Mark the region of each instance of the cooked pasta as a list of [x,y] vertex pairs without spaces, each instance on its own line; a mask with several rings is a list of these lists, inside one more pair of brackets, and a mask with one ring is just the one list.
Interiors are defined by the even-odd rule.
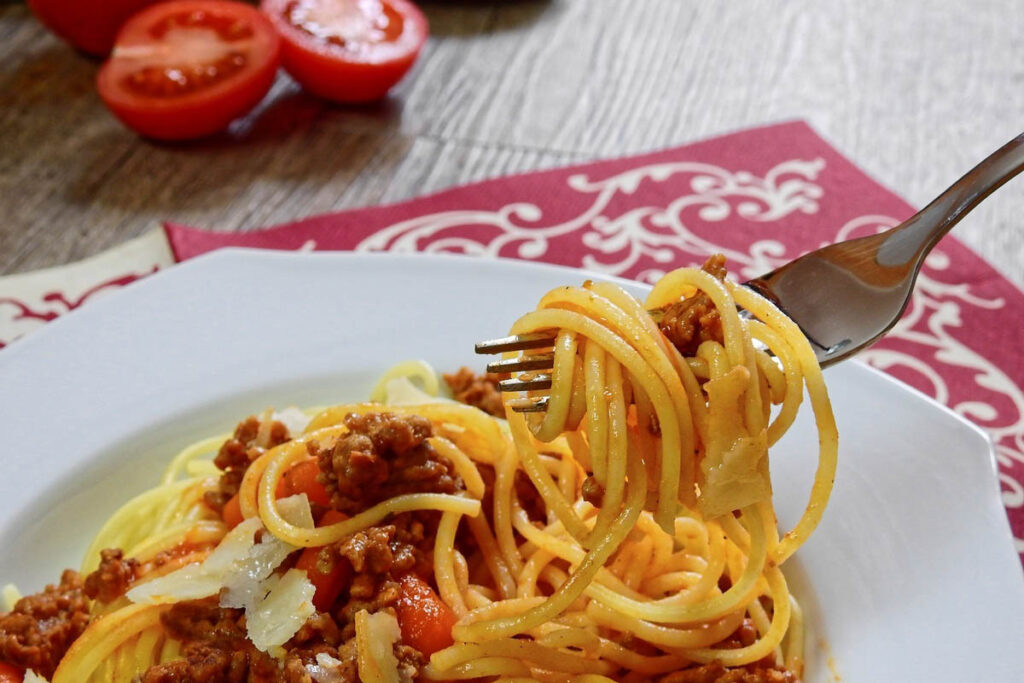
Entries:
[[[613,284],[596,282],[553,290],[512,325],[511,333],[547,335],[550,345],[523,354],[551,354],[551,390],[505,395],[504,417],[440,395],[440,382],[428,364],[402,363],[384,375],[368,401],[309,411],[267,412],[242,422],[233,434],[202,440],[172,459],[159,485],[125,504],[95,536],[79,574],[0,617],[0,661],[50,677],[53,682],[231,680],[229,671],[245,671],[250,680],[311,681],[499,680],[506,681],[713,681],[740,667],[756,681],[797,681],[803,674],[803,616],[780,568],[817,527],[827,502],[836,466],[837,433],[820,367],[799,328],[762,297],[724,279],[720,260],[699,269],[681,269],[663,276],[643,303]],[[806,393],[819,433],[818,466],[803,517],[781,534],[774,513],[768,453],[794,421]],[[67,615],[66,648],[27,655],[13,624],[61,601],[88,613]],[[454,394],[464,399],[490,380],[460,374]],[[546,411],[522,413],[509,408],[548,394]]]

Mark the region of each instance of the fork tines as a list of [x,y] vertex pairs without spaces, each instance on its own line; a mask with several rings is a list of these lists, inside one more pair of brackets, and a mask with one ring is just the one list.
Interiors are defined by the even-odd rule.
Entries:
[[549,352],[504,360],[494,361],[487,365],[487,372],[502,374],[514,372],[523,372],[550,369],[553,365],[554,361],[554,354]]
[[[551,388],[552,379],[550,372],[537,373],[536,371],[550,371],[554,366],[554,352],[527,355],[488,363],[487,372],[503,374],[510,373],[527,373],[517,378],[507,379],[499,382],[498,387],[503,392],[519,392],[547,390]],[[475,346],[477,354],[489,354],[542,349],[553,346],[555,336],[549,332],[535,332],[480,342]],[[549,396],[539,396],[516,399],[509,402],[509,406],[516,412],[543,412],[548,408]]]
[[553,346],[554,334],[547,332],[533,332],[480,342],[475,345],[476,354],[488,354],[535,349]]

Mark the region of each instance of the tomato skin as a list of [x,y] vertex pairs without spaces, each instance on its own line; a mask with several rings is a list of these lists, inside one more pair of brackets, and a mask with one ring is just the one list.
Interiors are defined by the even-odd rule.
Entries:
[[21,670],[11,665],[1,662],[0,663],[0,683],[22,683],[24,674]]
[[[322,548],[318,547],[304,548],[295,566],[299,569],[305,570],[310,581],[315,586],[315,593],[312,601],[316,609],[322,612],[327,612],[344,589],[351,583],[353,568],[345,558],[336,558],[331,572],[326,574],[319,571],[318,566],[318,556]],[[324,513],[317,526],[327,526],[348,519],[348,515],[332,509]]]
[[[292,0],[261,0],[260,7],[270,18],[282,39],[281,59],[283,68],[308,91],[320,97],[340,103],[362,103],[381,99],[409,71],[418,56],[429,32],[427,20],[420,10],[408,0],[381,0],[403,19],[402,33],[395,41],[368,45],[366,55],[358,56],[314,37],[291,23],[285,14]],[[350,2],[353,0],[317,0],[317,2]]]
[[310,503],[314,503],[326,507],[330,505],[330,495],[324,486],[317,480],[320,470],[316,460],[310,459],[295,464],[286,471],[280,481],[275,495],[279,498],[305,493]]
[[240,505],[240,497],[237,493],[225,503],[222,509],[222,519],[230,530],[242,523],[244,520]]
[[112,48],[119,29],[128,18],[143,8],[164,0],[28,0],[28,5],[39,20],[57,35],[81,51],[97,56],[106,56]]
[[452,630],[457,620],[456,616],[430,585],[415,575],[409,574],[401,578],[401,596],[395,606],[403,642],[415,648],[428,657],[434,653],[453,644]]
[[[146,9],[132,17],[124,26],[118,36],[112,56],[102,66],[97,77],[97,84],[101,97],[111,112],[126,125],[146,137],[169,141],[194,139],[222,131],[233,121],[250,110],[263,99],[275,80],[280,57],[280,40],[271,25],[261,13],[246,4],[227,0],[171,0]],[[228,76],[221,82],[207,87],[201,86],[186,94],[161,97],[153,97],[131,92],[124,83],[132,73],[132,60],[121,56],[134,50],[158,44],[159,39],[153,38],[149,31],[160,21],[169,16],[183,15],[195,11],[205,11],[214,16],[224,16],[245,22],[255,35],[254,46],[247,55],[249,61],[240,73]]]

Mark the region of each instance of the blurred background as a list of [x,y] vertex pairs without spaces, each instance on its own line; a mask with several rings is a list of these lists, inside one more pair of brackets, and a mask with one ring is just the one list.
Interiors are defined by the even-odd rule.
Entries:
[[[430,23],[430,36],[411,72],[381,102],[358,106],[331,104],[307,94],[282,71],[262,104],[223,133],[198,142],[172,144],[148,142],[118,123],[107,111],[93,87],[100,60],[82,55],[47,31],[23,3],[0,3],[0,194],[4,216],[0,230],[0,275],[67,262],[111,247],[168,219],[224,231],[249,229],[336,209],[398,200],[472,180],[661,148],[748,126],[802,118],[877,179],[918,206],[926,202],[984,156],[1024,129],[1024,26],[1014,1],[765,0],[746,2],[695,0],[538,0],[418,2]],[[1024,193],[1019,180],[984,204],[955,233],[1018,283],[1024,283]]]

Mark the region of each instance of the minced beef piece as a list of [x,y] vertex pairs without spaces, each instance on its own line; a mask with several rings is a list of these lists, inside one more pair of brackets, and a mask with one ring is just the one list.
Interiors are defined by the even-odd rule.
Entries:
[[246,637],[244,614],[241,610],[218,607],[215,598],[174,604],[162,617],[161,621],[168,635],[184,643],[182,650],[184,658],[153,666],[137,679],[141,683],[246,683],[251,680],[266,683],[310,683],[311,679],[304,664],[313,663],[317,653],[322,652],[336,658],[341,640],[340,629],[329,615],[317,612],[285,646],[287,654],[282,662],[254,648]]
[[[358,673],[356,640],[354,635],[337,648],[337,653],[332,656],[340,662],[338,668],[333,670],[332,674],[339,683],[361,683]],[[426,660],[420,652],[410,647],[396,642],[393,651],[398,663],[399,680],[403,683],[412,683],[416,678],[421,668],[426,664]]]
[[743,619],[740,625],[721,646],[725,648],[736,648],[747,647],[753,644],[758,639],[758,632],[752,620],[748,617]]
[[410,683],[416,679],[421,668],[427,663],[427,659],[416,649],[398,642],[394,646],[394,653],[398,663],[399,680],[403,683]]
[[727,669],[719,662],[713,662],[670,674],[661,678],[659,683],[799,683],[797,676],[787,669],[772,667],[762,667],[758,664],[742,667]]
[[438,512],[418,511],[395,515],[389,523],[369,528],[345,538],[330,547],[335,560],[348,562],[354,571],[348,591],[341,596],[333,609],[333,616],[342,629],[342,636],[346,638],[354,636],[354,616],[362,608],[372,613],[393,607],[401,595],[399,579],[406,574],[413,573],[425,579],[432,577],[432,550],[436,531],[440,518]]
[[477,374],[469,368],[464,366],[455,373],[442,375],[452,391],[455,400],[478,408],[489,414],[499,417],[505,417],[505,412],[498,383],[507,376],[495,373]]
[[581,487],[581,494],[583,499],[588,502],[597,507],[601,507],[603,500],[604,490],[600,483],[592,476],[587,476],[584,480]]
[[215,646],[229,646],[247,642],[242,610],[220,607],[215,599],[204,599],[176,603],[161,616],[161,622],[168,635],[183,642],[202,642]]
[[89,602],[84,592],[82,579],[74,570],[65,570],[58,586],[48,585],[43,592],[19,599],[12,612],[0,616],[0,660],[23,669],[31,669],[47,678],[51,678],[58,664],[74,641],[82,634],[90,621]]
[[[659,327],[668,340],[686,357],[695,356],[701,343],[711,340],[722,342],[722,330],[720,316],[711,299],[704,292],[699,292],[693,296],[671,304],[664,310]],[[726,275],[725,258],[723,254],[715,254],[707,259],[701,269],[723,281]]]
[[99,567],[85,578],[84,585],[85,594],[90,598],[105,603],[110,603],[124,595],[138,576],[139,562],[133,558],[124,559],[122,549],[105,549],[101,551],[101,559]]
[[364,609],[371,614],[386,610],[393,611],[402,594],[401,586],[398,582],[387,575],[382,576],[365,573],[354,576],[350,585],[347,600],[342,600],[337,603],[332,613],[341,628],[342,637],[348,639],[355,636],[355,615]]
[[337,553],[348,560],[356,573],[389,574],[400,575],[410,571],[417,565],[416,549],[412,546],[395,541],[395,525],[385,525],[370,528],[356,533],[337,544]]
[[348,514],[356,514],[377,503],[399,495],[414,493],[454,493],[464,487],[451,462],[434,450],[426,441],[432,434],[432,424],[425,418],[413,415],[399,415],[386,413],[350,414],[344,419],[349,431],[328,448],[313,441],[307,444],[308,451],[317,458],[321,472],[319,479],[331,495],[331,506]]
[[214,464],[223,472],[220,478],[218,490],[207,492],[204,496],[205,503],[219,513],[226,502],[238,492],[243,477],[249,465],[267,450],[290,440],[288,429],[284,424],[276,420],[272,421],[267,430],[261,435],[261,422],[256,416],[250,416],[237,425],[232,437],[223,444],[214,460]]

